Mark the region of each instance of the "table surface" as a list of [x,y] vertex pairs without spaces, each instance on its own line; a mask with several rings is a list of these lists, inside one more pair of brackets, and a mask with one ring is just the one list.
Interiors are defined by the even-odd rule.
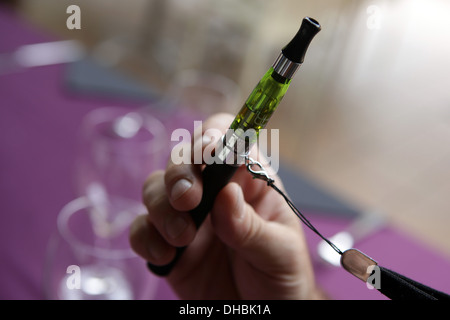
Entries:
[[[57,214],[65,204],[74,199],[76,195],[72,174],[77,140],[76,133],[84,116],[93,109],[113,104],[131,108],[140,106],[142,102],[89,98],[70,94],[64,86],[65,64],[28,69],[0,76],[0,127],[2,133],[0,137],[1,154],[0,161],[0,237],[2,260],[0,267],[1,286],[0,299],[43,299],[42,280],[46,247],[51,235],[55,231]],[[382,265],[442,291],[450,293],[450,277],[445,276],[450,266],[450,262],[417,241],[388,226],[357,244],[357,248],[374,258]],[[366,285],[342,269],[321,264],[315,250],[319,239],[306,229],[307,237],[314,263],[317,281],[332,299],[385,299],[378,291],[366,289]],[[21,45],[53,40],[47,35],[33,29],[6,9],[0,6],[0,52],[9,52]],[[331,235],[341,230],[351,222],[348,218],[334,217],[329,214],[321,215],[310,211],[312,221],[323,234]],[[155,299],[177,299],[162,279]]]

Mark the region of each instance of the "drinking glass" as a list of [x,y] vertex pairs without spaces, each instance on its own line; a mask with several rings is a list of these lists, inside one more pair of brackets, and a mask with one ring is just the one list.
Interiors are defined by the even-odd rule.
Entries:
[[115,107],[104,107],[92,111],[84,118],[80,132],[80,142],[75,173],[75,183],[78,196],[63,207],[57,218],[57,231],[49,246],[45,269],[45,285],[47,297],[51,299],[129,299],[152,298],[158,281],[146,268],[145,262],[132,251],[128,238],[130,225],[136,216],[146,212],[141,200],[141,189],[146,178],[152,171],[163,168],[169,154],[168,139],[164,125],[145,108],[134,109]]
[[235,113],[240,106],[240,91],[238,85],[233,81],[224,75],[197,69],[186,69],[176,74],[173,78],[162,102],[165,108],[184,114],[189,114],[198,120],[203,120],[213,114],[221,112]]
[[142,186],[146,178],[152,171],[164,168],[170,151],[168,144],[168,136],[165,128],[161,121],[144,108],[134,109],[115,107],[105,107],[94,110],[86,115],[81,127],[79,156],[75,173],[75,179],[79,195],[86,195],[94,201],[101,201],[105,197],[112,197],[117,196],[140,200]]
[[[130,199],[115,197],[100,206],[85,196],[73,200],[64,206],[57,217],[57,232],[49,244],[46,260],[45,273],[45,294],[48,299],[77,300],[110,300],[151,299],[155,294],[159,280],[146,269],[145,262],[134,253],[128,243],[128,231],[131,221],[144,210],[141,203]],[[103,216],[115,217],[115,219],[93,224]]]

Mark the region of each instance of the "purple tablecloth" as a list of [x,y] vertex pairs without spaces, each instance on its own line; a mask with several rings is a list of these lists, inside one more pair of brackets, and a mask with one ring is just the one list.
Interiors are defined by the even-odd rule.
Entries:
[[[47,243],[56,226],[56,216],[64,205],[76,197],[73,173],[77,144],[77,136],[82,118],[90,111],[96,108],[111,105],[129,107],[139,107],[138,102],[118,103],[113,101],[86,99],[71,96],[63,89],[65,65],[38,67],[0,75],[0,145],[1,149],[0,164],[0,244],[1,260],[0,267],[1,279],[0,298],[17,299],[43,299],[42,278]],[[40,34],[7,10],[0,6],[0,52],[9,52],[24,44],[55,40],[44,34]]]
[[[61,208],[76,196],[72,173],[76,149],[76,136],[83,116],[95,108],[112,105],[138,108],[139,102],[121,102],[78,97],[68,94],[63,86],[65,65],[55,65],[24,70],[0,76],[0,220],[0,284],[0,299],[43,299],[42,278],[47,243],[56,226],[56,217]],[[447,275],[450,265],[449,261],[441,257],[422,245],[391,228],[386,228],[356,245],[359,249],[376,259],[382,265],[445,292],[450,292],[450,279]],[[333,299],[385,299],[378,291],[366,289],[366,285],[342,269],[328,266],[315,262],[317,281]],[[46,35],[39,33],[4,8],[0,7],[0,52],[8,52],[24,44],[53,40]],[[311,219],[323,234],[331,235],[345,227],[350,221],[315,215]],[[162,280],[156,299],[171,299],[176,297]],[[315,248],[319,239],[307,230],[307,236],[311,248]]]

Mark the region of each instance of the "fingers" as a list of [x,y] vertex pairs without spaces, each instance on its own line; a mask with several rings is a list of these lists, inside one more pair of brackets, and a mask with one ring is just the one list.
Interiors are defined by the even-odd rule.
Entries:
[[[130,242],[133,249],[146,260],[157,265],[168,264],[174,256],[176,247],[186,246],[192,242],[196,233],[196,228],[188,212],[197,206],[200,202],[202,194],[201,169],[200,165],[194,165],[187,163],[176,164],[170,159],[165,172],[161,171],[156,172],[149,176],[143,187],[143,201],[148,211],[148,215],[137,218],[130,229]],[[209,145],[215,142],[232,122],[232,116],[221,114],[212,117],[195,131],[193,143],[195,148],[195,139],[202,139],[201,152]],[[186,147],[190,154],[192,149],[192,142]],[[208,138],[202,140],[204,136]]]
[[[176,163],[170,159],[165,172],[159,171],[151,175],[147,180],[143,189],[143,200],[148,212],[146,219],[141,218],[137,219],[131,230],[130,239],[133,248],[139,254],[153,264],[160,265],[170,262],[175,253],[175,247],[187,246],[192,242],[197,231],[191,217],[188,212],[193,209],[200,203],[203,189],[201,178],[201,165],[193,165],[189,163]],[[229,245],[246,251],[268,235],[264,232],[260,232],[261,227],[265,225],[264,217],[258,216],[244,200],[241,188],[233,184],[220,194],[222,198],[215,202],[226,205],[214,207],[218,235]],[[208,146],[214,145],[230,125],[234,118],[230,115],[220,114],[210,118],[200,127],[195,130],[193,141],[186,146],[193,160],[192,152],[196,146],[196,141],[201,140],[202,151],[207,151]],[[246,190],[246,196],[254,194],[255,199],[265,193],[259,188],[249,186]],[[251,176],[246,176],[245,180],[252,181]]]
[[170,194],[166,194],[166,189],[164,183],[164,176],[162,170],[152,175],[147,181],[144,187],[143,193],[144,203],[148,211],[148,219],[165,240],[171,245],[176,246],[183,246],[189,244],[195,236],[195,226],[190,216],[187,212],[177,210],[171,205],[169,200]]
[[133,250],[145,260],[158,265],[164,265],[169,263],[175,257],[175,248],[167,243],[167,242],[156,229],[148,220],[146,215],[142,215],[136,218],[131,226],[129,236],[130,244]]
[[201,173],[203,156],[212,151],[217,142],[232,122],[233,116],[226,114],[218,114],[208,119],[202,126],[198,126],[194,132],[193,141],[179,147],[185,151],[191,154],[189,163],[178,162],[171,158],[168,163],[164,179],[165,184],[170,203],[176,210],[183,211],[189,211],[193,209],[200,203],[202,194],[202,188]]
[[149,215],[145,216],[146,222],[142,221],[142,218],[136,220],[130,231],[130,240],[135,251],[150,262],[160,266],[171,261],[169,258],[174,256],[175,251],[175,247],[185,246],[192,242],[195,236],[196,230],[195,225],[190,216],[187,212],[177,210],[171,206],[167,192],[164,183],[164,171],[157,171],[148,178],[143,189],[143,199]]
[[206,142],[209,142],[209,138],[220,138],[224,134],[231,124],[234,118],[231,114],[224,113],[220,113],[212,116],[205,121],[202,126],[197,127],[194,131],[193,141],[197,141],[200,139],[205,138]]
[[217,198],[211,214],[211,220],[217,236],[227,245],[249,261],[257,265],[262,264],[267,264],[267,261],[276,261],[282,258],[283,249],[279,248],[279,244],[287,242],[281,238],[288,236],[289,230],[282,224],[266,220],[260,215],[255,212],[252,206],[245,202],[242,189],[237,183],[229,183],[219,194]]
[[[200,167],[187,164],[181,164],[177,165],[170,162],[167,167],[164,177],[163,187],[165,185],[165,193],[166,193],[171,206],[176,210],[181,211],[188,211],[193,209],[200,203],[202,194],[202,184]],[[144,200],[149,201],[152,194],[144,194]]]

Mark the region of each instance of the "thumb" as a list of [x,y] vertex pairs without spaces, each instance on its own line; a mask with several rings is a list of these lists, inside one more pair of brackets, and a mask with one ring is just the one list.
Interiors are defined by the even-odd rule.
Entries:
[[237,183],[229,183],[218,195],[211,213],[211,221],[217,235],[223,243],[232,248],[235,252],[243,257],[249,262],[256,265],[267,264],[268,261],[277,261],[282,253],[279,247],[281,238],[285,232],[280,224],[265,220],[255,212],[252,206],[245,202],[242,189]]

